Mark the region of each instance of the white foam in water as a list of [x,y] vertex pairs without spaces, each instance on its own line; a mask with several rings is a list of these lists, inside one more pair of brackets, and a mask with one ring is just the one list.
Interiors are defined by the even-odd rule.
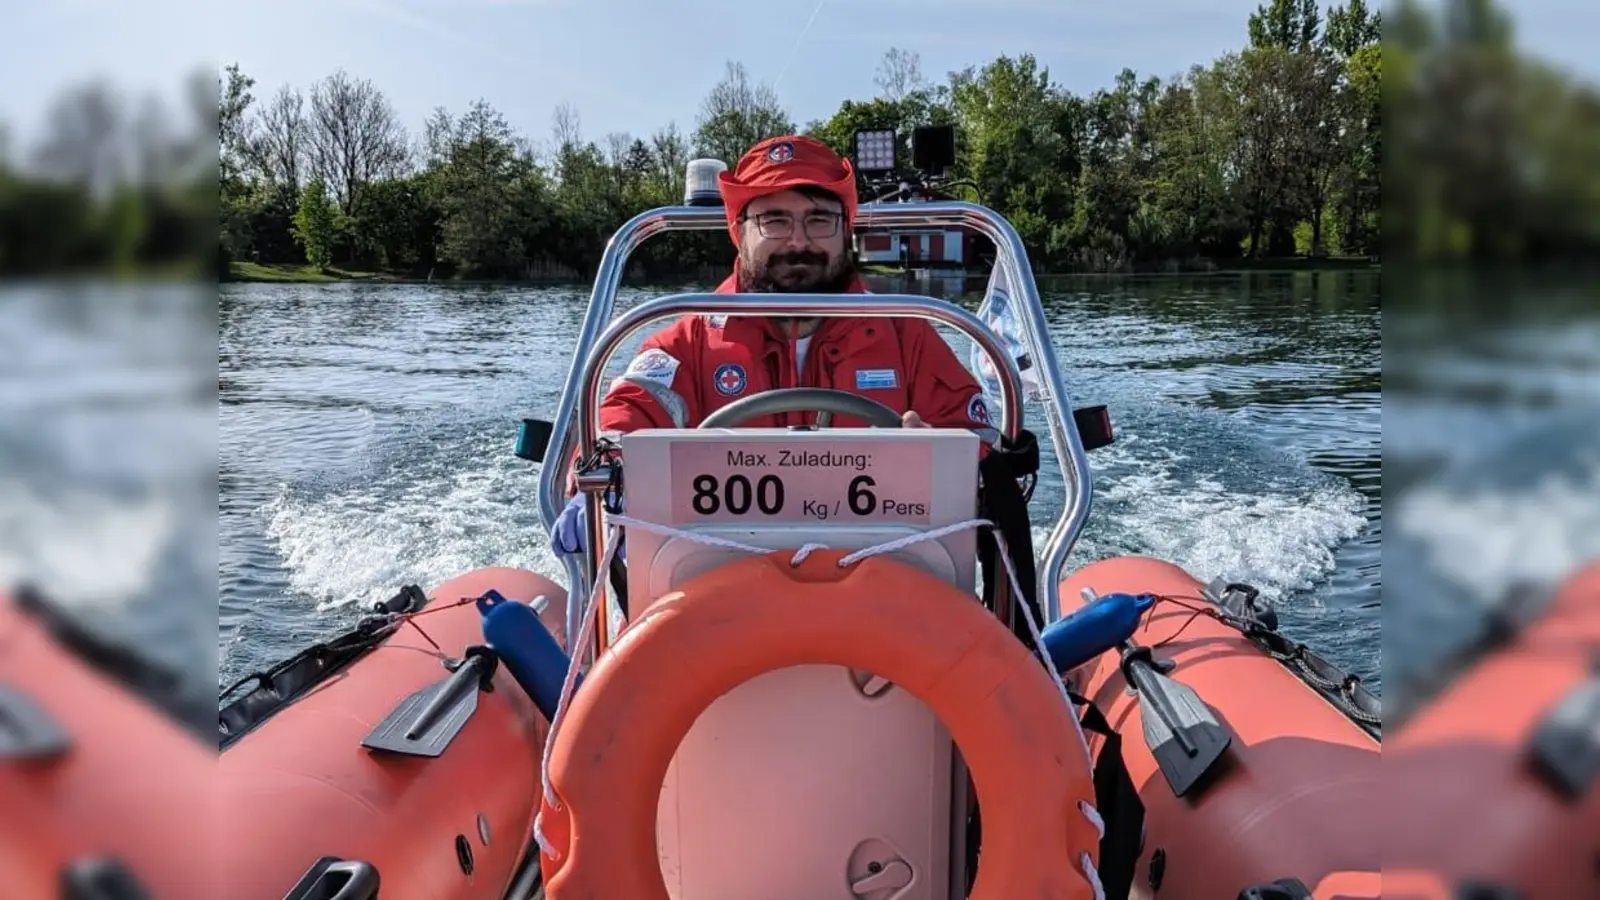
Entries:
[[1135,494],[1138,511],[1116,528],[1137,531],[1141,538],[1139,552],[1175,562],[1203,583],[1219,576],[1256,585],[1269,600],[1314,587],[1335,570],[1334,552],[1339,544],[1358,535],[1367,524],[1360,512],[1364,501],[1352,491],[1325,485],[1305,493],[1250,496],[1228,493],[1215,481],[1203,480],[1179,494],[1167,491],[1167,480],[1160,474],[1128,478],[1107,493]]
[[73,605],[119,606],[150,589],[163,550],[172,538],[177,512],[172,501],[159,495],[126,499],[82,489],[63,490],[48,496],[18,480],[0,480],[0,585],[9,586],[26,582],[46,588],[54,600]]
[[1320,476],[1307,468],[1301,478],[1263,477],[1249,492],[1227,489],[1216,477],[1207,474],[1183,475],[1179,466],[1188,462],[1186,455],[1129,437],[1097,452],[1101,468],[1113,468],[1114,474],[1097,475],[1094,512],[1068,567],[1073,569],[1112,555],[1141,554],[1172,561],[1203,583],[1219,576],[1252,584],[1269,600],[1312,589],[1335,570],[1335,552],[1340,544],[1359,535],[1367,526],[1363,497],[1343,480]]
[[1479,602],[1493,605],[1520,584],[1549,585],[1600,556],[1600,452],[1589,446],[1587,456],[1568,470],[1548,472],[1530,485],[1513,487],[1485,483],[1460,485],[1426,484],[1413,487],[1398,504],[1394,521],[1395,533],[1419,542],[1427,555],[1430,571]]
[[470,457],[428,461],[423,471],[400,466],[374,483],[364,481],[327,494],[303,496],[285,491],[266,507],[267,533],[278,543],[293,592],[316,599],[318,611],[388,599],[401,586],[412,582],[427,590],[456,575],[485,566],[512,566],[530,569],[565,583],[536,513],[537,469],[505,452],[504,442],[497,435],[491,446],[478,447]]
[[[416,466],[396,464],[386,473],[324,493],[286,491],[266,507],[269,535],[278,543],[293,591],[315,599],[319,611],[385,599],[404,583],[429,587],[470,569],[493,565],[523,566],[563,583],[565,579],[535,512],[537,468],[511,457],[498,433],[465,448],[436,448]],[[1313,588],[1334,570],[1334,550],[1366,527],[1363,498],[1345,482],[1301,466],[1253,484],[1248,492],[1228,489],[1212,475],[1188,473],[1197,463],[1165,445],[1128,436],[1096,453],[1097,468],[1115,471],[1097,478],[1094,515],[1069,561],[1069,569],[1113,554],[1141,553],[1174,561],[1203,582],[1218,576],[1253,583],[1270,600]],[[1042,548],[1058,504],[1034,500],[1036,546]]]

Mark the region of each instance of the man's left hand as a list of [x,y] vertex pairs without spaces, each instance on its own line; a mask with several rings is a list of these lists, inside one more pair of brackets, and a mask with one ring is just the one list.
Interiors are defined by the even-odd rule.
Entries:
[[907,411],[902,416],[902,428],[927,428],[932,427],[925,423],[921,418],[917,412],[913,411]]

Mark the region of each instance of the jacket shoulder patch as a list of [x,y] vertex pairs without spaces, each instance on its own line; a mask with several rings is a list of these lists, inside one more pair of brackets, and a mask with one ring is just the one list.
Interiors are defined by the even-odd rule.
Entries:
[[966,412],[970,421],[977,425],[988,427],[992,427],[992,420],[984,394],[980,392],[974,394],[967,404]]
[[671,387],[680,364],[679,360],[661,348],[651,348],[641,353],[633,359],[625,373],[629,380],[654,382],[666,387]]

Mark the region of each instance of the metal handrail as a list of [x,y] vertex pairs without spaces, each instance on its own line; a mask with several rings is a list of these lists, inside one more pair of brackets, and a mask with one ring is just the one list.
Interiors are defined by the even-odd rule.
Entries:
[[[858,209],[855,229],[954,227],[968,228],[990,239],[998,249],[996,261],[1011,286],[1026,348],[1035,363],[1042,388],[1036,399],[1041,401],[1066,490],[1064,507],[1047,540],[1038,574],[1037,595],[1049,621],[1059,618],[1058,588],[1066,560],[1088,518],[1092,499],[1091,473],[1053,348],[1037,287],[1021,237],[1006,219],[985,206],[958,200],[909,204],[865,204]],[[608,329],[628,257],[647,239],[662,232],[726,229],[725,211],[720,207],[677,207],[656,208],[636,215],[614,233],[603,254],[555,418],[539,484],[539,510],[547,530],[552,529],[566,500],[565,464],[574,451],[574,432],[580,432],[587,449],[599,433],[593,416],[599,375],[606,362],[594,353],[603,336],[612,350],[620,341],[624,321],[629,335],[646,323],[629,317]],[[714,302],[719,310],[751,312],[756,301],[765,309],[783,308],[782,295],[760,295],[759,302],[740,295],[691,294],[658,299],[640,306],[658,319],[669,306],[683,311],[682,301],[693,298],[704,305],[692,311],[705,313]],[[593,575],[575,556],[563,556],[570,582],[568,638],[575,639],[576,609],[581,606]],[[1005,423],[1020,422],[1020,396],[1009,391],[1014,373],[1009,357],[985,345],[985,351],[1008,364],[997,366],[1008,395],[1018,397],[1017,415],[1004,417]],[[965,310],[924,300],[920,309],[907,308],[896,315],[950,315],[951,309],[966,317]],[[864,300],[885,298],[879,295],[852,295],[850,315],[862,315]],[[600,548],[591,535],[591,557]],[[573,416],[580,416],[580,428],[573,429]],[[591,523],[598,523],[598,514],[591,510]],[[818,299],[793,295],[794,301]],[[992,340],[993,334],[984,326],[982,333]],[[961,328],[959,317],[948,323]]]
[[925,297],[903,294],[743,294],[687,293],[655,298],[629,310],[608,326],[582,364],[578,413],[580,447],[592,447],[599,441],[599,388],[604,367],[614,350],[638,331],[658,321],[687,312],[762,317],[771,316],[889,318],[920,318],[954,327],[979,344],[988,353],[1002,376],[1002,412],[1000,430],[1005,437],[1015,439],[1023,421],[1022,384],[1014,362],[1004,351],[999,338],[975,316],[955,305]]
[[[752,316],[841,316],[875,318],[920,318],[952,326],[976,342],[990,357],[1001,377],[1002,393],[1000,433],[1014,440],[1023,423],[1023,396],[1021,379],[1014,361],[1005,353],[997,336],[975,316],[952,304],[914,295],[892,294],[738,294],[690,293],[657,298],[634,307],[610,324],[598,339],[593,349],[582,358],[578,410],[579,447],[594,448],[601,437],[599,418],[599,387],[605,365],[615,350],[633,334],[655,322],[687,312]],[[604,547],[604,521],[597,511],[597,503],[590,502],[586,522],[589,548]],[[568,458],[563,436],[561,459]]]

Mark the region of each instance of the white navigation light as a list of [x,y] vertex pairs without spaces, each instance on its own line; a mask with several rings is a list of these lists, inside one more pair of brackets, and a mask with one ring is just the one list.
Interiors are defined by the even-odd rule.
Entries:
[[722,206],[723,202],[718,182],[718,174],[727,170],[728,166],[721,160],[713,158],[700,158],[689,161],[685,171],[685,183],[684,206]]
[[895,168],[897,138],[894,129],[864,129],[855,132],[856,155],[856,167],[865,174],[892,172]]

